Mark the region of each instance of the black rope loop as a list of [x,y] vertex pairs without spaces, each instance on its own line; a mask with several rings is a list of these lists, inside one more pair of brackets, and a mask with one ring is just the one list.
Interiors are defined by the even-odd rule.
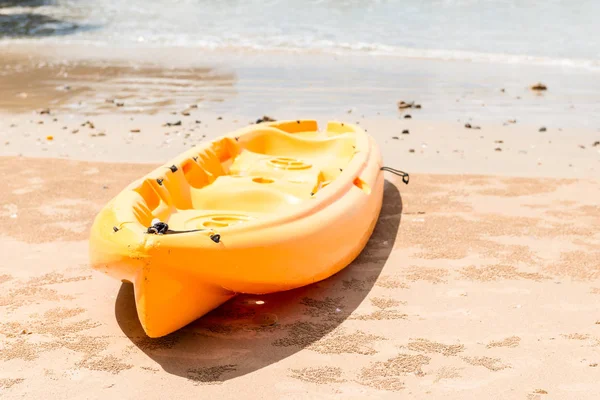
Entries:
[[401,176],[404,183],[407,184],[409,183],[409,174],[403,171],[392,168],[390,167],[384,166],[380,168],[381,170],[390,172],[398,176]]

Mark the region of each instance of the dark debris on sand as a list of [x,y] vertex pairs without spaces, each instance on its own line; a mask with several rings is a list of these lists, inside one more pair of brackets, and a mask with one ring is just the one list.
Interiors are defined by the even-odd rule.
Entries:
[[263,117],[256,120],[256,123],[269,122],[273,122],[277,120],[269,116],[265,115]]
[[404,109],[413,108],[418,109],[422,108],[421,104],[416,104],[414,101],[410,102],[400,101],[397,103],[398,109]]
[[537,83],[530,86],[530,89],[534,91],[543,91],[547,90],[547,86],[544,84],[540,82]]

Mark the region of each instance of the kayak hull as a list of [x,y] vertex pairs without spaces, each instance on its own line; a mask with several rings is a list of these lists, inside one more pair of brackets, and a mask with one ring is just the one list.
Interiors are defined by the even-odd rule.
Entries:
[[[250,126],[189,150],[129,185],[100,211],[93,224],[90,237],[90,258],[92,267],[117,279],[133,283],[138,317],[147,335],[153,337],[164,336],[188,324],[240,293],[263,294],[293,289],[325,279],[349,265],[362,251],[373,231],[382,206],[384,178],[381,169],[381,156],[373,139],[356,126],[330,122],[325,132],[317,132],[315,121],[285,121]],[[162,235],[146,233],[154,218],[166,221],[175,232]],[[190,228],[203,230],[186,233]]]

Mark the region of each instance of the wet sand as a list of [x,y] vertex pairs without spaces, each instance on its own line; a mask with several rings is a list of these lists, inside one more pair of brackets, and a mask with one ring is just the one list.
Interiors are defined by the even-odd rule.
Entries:
[[[596,399],[600,358],[600,317],[597,312],[600,293],[600,180],[600,139],[593,128],[563,128],[520,123],[470,120],[426,120],[418,110],[398,111],[396,117],[332,109],[315,115],[321,123],[333,118],[358,123],[373,135],[382,150],[385,164],[411,173],[409,186],[388,173],[382,214],[367,248],[349,267],[325,281],[293,291],[265,296],[240,296],[179,331],[158,340],[146,338],[136,317],[131,287],[89,269],[86,243],[93,217],[106,202],[130,182],[185,149],[256,120],[247,108],[220,109],[214,105],[232,105],[242,81],[220,69],[156,69],[120,64],[75,63],[65,70],[36,61],[20,72],[4,70],[1,78],[16,96],[0,99],[0,172],[5,187],[0,193],[1,253],[6,257],[0,268],[0,398],[72,398],[74,392],[85,398],[140,398],[188,397],[193,393],[222,398],[237,398],[251,388],[248,398],[417,398]],[[314,115],[293,115],[289,107],[271,115],[276,118],[310,118]]]

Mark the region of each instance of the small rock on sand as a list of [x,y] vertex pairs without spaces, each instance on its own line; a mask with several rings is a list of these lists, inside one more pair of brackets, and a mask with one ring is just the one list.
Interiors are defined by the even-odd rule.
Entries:
[[409,114],[407,114],[403,117],[406,119],[410,119],[413,117]]
[[410,133],[408,129],[404,129],[402,132],[402,134],[409,134]]
[[392,139],[397,140],[399,140],[399,137],[397,136],[393,136]]
[[495,151],[499,152],[503,150],[502,149],[498,147],[494,149],[496,150]]
[[600,141],[595,141],[592,145],[592,147],[600,146]]
[[40,109],[39,114],[50,114],[50,109],[48,108],[46,108],[41,110]]
[[409,149],[410,154],[411,153],[414,153],[415,151],[415,149]]
[[545,127],[540,127],[539,130],[539,132],[546,132],[547,130],[547,128]]
[[184,116],[190,116],[190,112],[186,111],[182,111],[184,112],[180,113]]
[[173,122],[168,122],[163,125],[164,126],[178,126],[182,125],[182,123],[179,119],[179,121]]
[[547,86],[544,84],[540,82],[537,83],[530,86],[530,89],[534,91],[543,91],[547,90]]
[[140,129],[131,129],[130,132],[133,133],[139,133],[140,131]]

